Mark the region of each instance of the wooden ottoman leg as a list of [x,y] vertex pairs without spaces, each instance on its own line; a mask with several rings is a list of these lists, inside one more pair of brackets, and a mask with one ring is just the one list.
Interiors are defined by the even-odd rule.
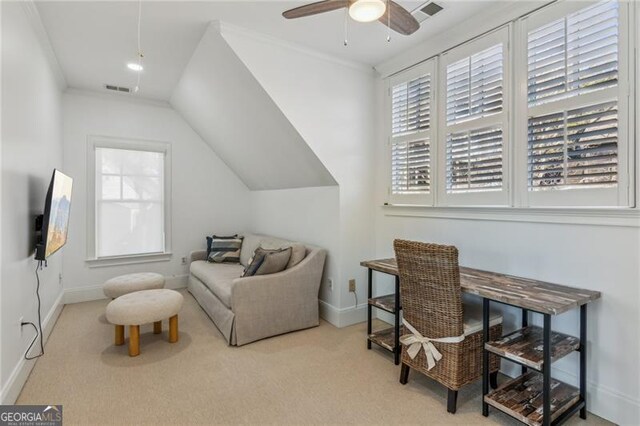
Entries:
[[160,334],[162,331],[162,321],[156,321],[158,322],[154,322],[154,334]]
[[173,343],[177,342],[179,337],[178,332],[178,315],[175,315],[169,318],[169,343]]
[[139,325],[131,325],[130,328],[129,355],[132,357],[138,356],[140,352],[139,347],[139,338],[140,340],[139,331]]
[[124,330],[124,325],[115,325],[115,345],[120,346],[118,345],[123,345],[125,341]]

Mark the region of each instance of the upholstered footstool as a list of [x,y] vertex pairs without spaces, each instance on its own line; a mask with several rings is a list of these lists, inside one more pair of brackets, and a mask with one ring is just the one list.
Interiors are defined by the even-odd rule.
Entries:
[[183,302],[183,296],[176,291],[167,289],[153,289],[133,292],[119,297],[110,302],[106,309],[106,317],[109,322],[115,325],[115,345],[123,345],[125,340],[124,333],[125,326],[129,326],[129,355],[133,357],[139,355],[140,351],[139,347],[140,325],[154,322],[154,334],[160,334],[162,330],[162,320],[169,318],[169,342],[174,343],[178,341],[178,314]]
[[103,293],[109,298],[114,299],[126,294],[141,290],[158,289],[164,288],[165,281],[163,276],[156,273],[147,272],[143,273],[135,273],[123,275],[110,279],[103,284]]

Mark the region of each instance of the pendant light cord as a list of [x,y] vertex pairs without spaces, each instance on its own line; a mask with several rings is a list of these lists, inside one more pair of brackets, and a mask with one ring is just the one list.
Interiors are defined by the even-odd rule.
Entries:
[[349,11],[348,6],[346,9],[345,7],[344,27],[344,46],[347,46],[348,44],[348,27],[349,15]]
[[[141,45],[141,24],[142,4],[142,0],[139,0],[137,27],[137,52],[139,69],[142,69],[142,60],[144,56],[142,52]],[[140,81],[141,75],[141,71],[137,71],[137,80],[136,85],[134,91],[137,92],[139,91]]]
[[387,38],[387,42],[390,42],[391,40],[391,24],[390,20],[391,14],[391,0],[387,0],[387,32],[388,30]]

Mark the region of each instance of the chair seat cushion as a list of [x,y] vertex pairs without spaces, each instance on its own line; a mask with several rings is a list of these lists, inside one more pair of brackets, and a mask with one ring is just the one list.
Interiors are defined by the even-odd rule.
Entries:
[[163,288],[165,283],[164,277],[160,274],[148,272],[143,273],[135,273],[118,276],[106,281],[103,286],[103,291],[106,296],[114,299],[129,293],[142,290],[157,289]]
[[183,301],[183,295],[176,291],[167,289],[155,289],[134,292],[122,296],[115,299],[109,303],[106,309],[106,318],[110,323],[120,325],[140,325],[163,320],[178,314],[181,308]]
[[[482,305],[477,303],[463,302],[464,331],[465,337],[483,330],[482,311]],[[490,327],[501,324],[503,319],[501,313],[492,311],[490,313]]]
[[190,270],[191,274],[200,280],[226,307],[231,308],[231,291],[234,279],[239,278],[242,274],[244,270],[243,266],[239,264],[229,263],[212,263],[204,261],[195,261],[191,263]]

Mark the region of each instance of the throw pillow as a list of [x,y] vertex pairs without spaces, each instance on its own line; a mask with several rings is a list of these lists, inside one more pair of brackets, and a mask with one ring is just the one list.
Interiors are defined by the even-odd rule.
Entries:
[[292,249],[291,247],[287,247],[289,248],[281,249],[268,253],[264,256],[263,260],[258,268],[255,273],[255,275],[266,275],[276,273],[285,270],[288,263],[291,257]]
[[208,261],[216,263],[239,263],[240,250],[242,245],[243,237],[218,237],[214,235],[213,237],[207,237],[209,251],[208,256]]
[[[284,252],[288,249],[266,249],[260,246],[254,251],[254,253],[250,258],[244,271],[241,277],[247,277],[256,275],[257,270],[260,268],[265,259],[268,254]],[[290,248],[288,248],[290,258]],[[271,269],[271,267],[268,268]]]
[[306,256],[306,246],[302,244],[298,243],[293,243],[291,247],[292,251],[291,257],[287,265],[286,264],[286,269],[291,268],[301,262]]
[[207,260],[211,251],[212,243],[213,239],[237,239],[239,235],[235,234],[231,236],[218,236],[214,235],[211,237],[207,236],[206,238],[207,244]]

